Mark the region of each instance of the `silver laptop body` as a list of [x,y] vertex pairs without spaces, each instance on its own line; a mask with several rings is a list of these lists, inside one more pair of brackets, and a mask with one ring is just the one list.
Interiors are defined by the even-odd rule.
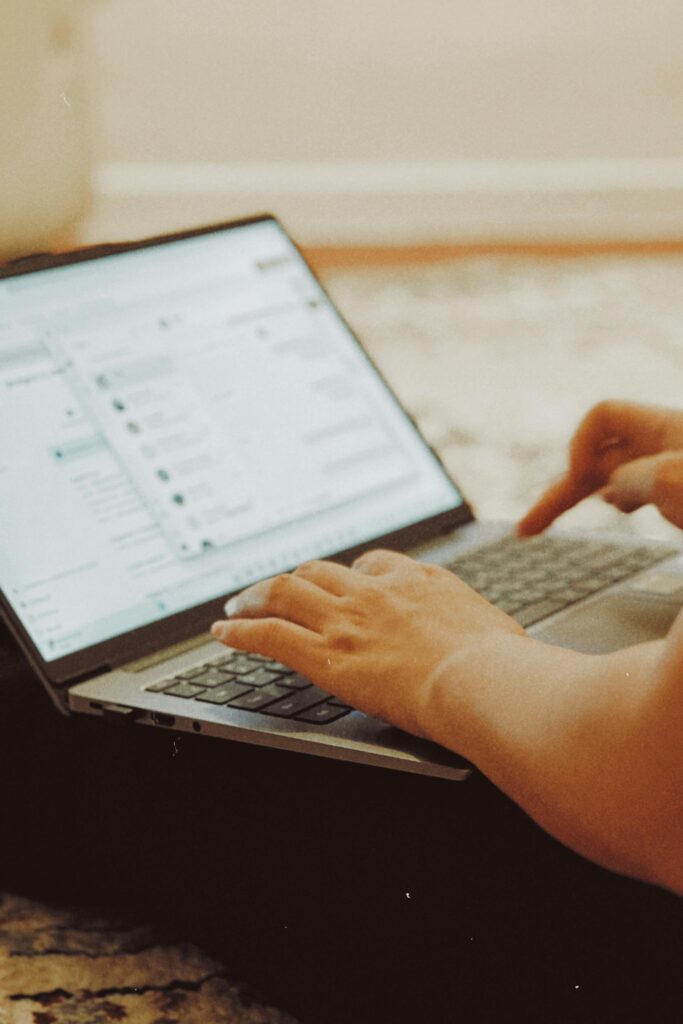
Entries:
[[[60,710],[286,749],[457,780],[467,778],[472,766],[458,756],[342,705],[283,667],[227,651],[207,634],[230,593],[311,558],[332,557],[347,563],[372,546],[394,547],[423,560],[450,566],[544,640],[582,650],[607,651],[665,634],[683,599],[683,555],[666,546],[600,538],[602,546],[566,536],[524,543],[526,560],[509,596],[502,596],[480,553],[494,546],[498,566],[519,549],[507,525],[478,523],[459,490],[387,386],[279,223],[268,215],[125,246],[28,261],[0,272],[0,501],[0,598],[9,626]],[[566,569],[571,600],[534,591],[549,565]]]

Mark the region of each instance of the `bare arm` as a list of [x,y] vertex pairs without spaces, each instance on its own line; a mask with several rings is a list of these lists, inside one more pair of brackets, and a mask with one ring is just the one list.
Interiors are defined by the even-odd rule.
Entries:
[[[550,833],[585,856],[613,869],[658,883],[683,895],[683,611],[665,641],[632,647],[609,655],[591,656],[541,643],[449,573],[388,552],[370,552],[349,569],[317,561],[301,567],[295,573],[256,585],[235,599],[230,609],[231,621],[214,625],[215,636],[228,644],[260,652],[286,662],[358,708],[464,754]],[[652,501],[669,520],[683,527],[683,412],[608,400],[590,409],[571,441],[567,472],[540,498],[518,526],[520,535],[535,534],[586,496],[597,493],[626,512]]]
[[610,868],[658,883],[683,894],[683,619],[677,622],[668,639],[603,656],[590,656],[550,646],[527,636],[518,625],[447,571],[389,552],[376,551],[361,557],[352,569],[323,562],[308,563],[296,571],[250,587],[230,604],[230,621],[215,624],[214,636],[232,646],[257,651],[288,663],[352,705],[465,755],[548,831],[572,848]]
[[481,649],[456,652],[435,679],[430,701],[428,733],[438,742],[461,749],[502,790],[524,808],[542,827],[570,847],[609,868],[659,884],[683,894],[683,616],[666,641],[640,645],[608,655],[590,656],[559,649],[523,637],[501,637]]

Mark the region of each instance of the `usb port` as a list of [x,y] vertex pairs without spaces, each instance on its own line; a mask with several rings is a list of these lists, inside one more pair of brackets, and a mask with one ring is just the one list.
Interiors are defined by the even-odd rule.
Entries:
[[175,725],[175,717],[166,713],[156,712],[151,712],[151,719],[154,724],[161,726],[171,727]]

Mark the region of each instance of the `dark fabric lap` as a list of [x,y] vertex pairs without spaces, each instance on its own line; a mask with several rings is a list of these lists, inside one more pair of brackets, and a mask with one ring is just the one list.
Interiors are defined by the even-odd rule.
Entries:
[[93,722],[61,719],[35,682],[26,678],[5,693],[5,737],[0,755],[4,833],[0,864],[0,886],[47,900],[125,907],[160,920],[219,955],[235,973],[310,1024],[392,1020],[498,1021],[513,1013],[528,1021],[610,1022],[645,1019],[638,1013],[655,1013],[659,1021],[679,1019],[683,1002],[683,903],[673,896],[600,870],[556,844],[483,779],[462,785],[142,728],[115,729]]

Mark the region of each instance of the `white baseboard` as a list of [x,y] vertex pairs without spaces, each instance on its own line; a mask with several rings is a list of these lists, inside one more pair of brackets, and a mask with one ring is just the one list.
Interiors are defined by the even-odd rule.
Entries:
[[94,176],[94,209],[84,231],[88,241],[143,235],[267,211],[277,213],[300,241],[308,245],[342,244],[363,245],[443,243],[555,241],[559,242],[683,240],[683,158],[634,159],[515,161],[504,160],[390,163],[339,162],[313,163],[110,162],[99,167]]

